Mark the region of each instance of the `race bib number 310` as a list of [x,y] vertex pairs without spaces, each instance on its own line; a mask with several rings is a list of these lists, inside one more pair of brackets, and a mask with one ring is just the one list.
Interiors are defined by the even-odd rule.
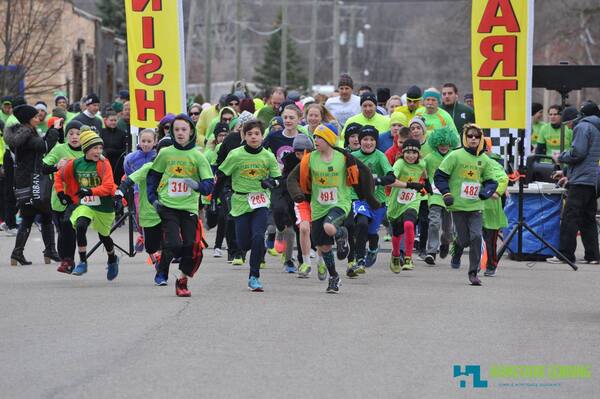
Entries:
[[185,197],[191,195],[191,189],[185,181],[185,179],[177,178],[170,178],[168,181],[168,193],[169,197]]
[[268,207],[270,203],[269,198],[265,192],[257,192],[255,193],[249,193],[248,196],[248,203],[251,209],[256,209],[266,207]]
[[338,197],[337,188],[333,187],[331,188],[323,188],[319,190],[318,197],[318,202],[323,205],[333,205],[337,204],[338,200]]
[[480,188],[480,184],[479,183],[467,182],[463,182],[461,188],[461,197],[465,199],[478,199],[479,192]]

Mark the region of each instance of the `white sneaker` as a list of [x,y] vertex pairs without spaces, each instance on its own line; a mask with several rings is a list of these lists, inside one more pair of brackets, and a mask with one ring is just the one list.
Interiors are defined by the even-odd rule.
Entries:
[[561,259],[555,256],[547,259],[546,260],[547,263],[558,264],[562,264],[566,263]]
[[218,258],[222,257],[222,254],[221,249],[217,248],[216,247],[213,251],[213,257]]
[[317,255],[316,251],[315,251],[311,249],[310,253],[310,257],[311,259],[315,259]]
[[8,236],[16,236],[18,232],[18,229],[16,228],[12,228],[14,229],[6,229],[5,232]]
[[577,259],[577,263],[586,264],[600,264],[600,261],[596,260],[587,260],[584,258],[579,258],[581,259]]

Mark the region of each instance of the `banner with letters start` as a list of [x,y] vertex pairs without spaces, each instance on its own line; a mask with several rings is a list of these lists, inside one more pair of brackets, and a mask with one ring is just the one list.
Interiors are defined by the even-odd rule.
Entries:
[[488,129],[530,129],[530,118],[533,36],[533,0],[473,0],[471,20],[471,47],[472,77],[476,122],[482,127]]
[[155,128],[160,120],[168,113],[176,114],[185,112],[185,71],[183,35],[183,17],[182,0],[125,0],[128,51],[131,118],[131,125],[140,128]]

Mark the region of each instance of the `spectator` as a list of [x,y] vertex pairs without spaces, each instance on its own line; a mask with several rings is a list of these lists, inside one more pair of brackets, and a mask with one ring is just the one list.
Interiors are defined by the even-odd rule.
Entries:
[[199,120],[200,115],[202,111],[201,105],[196,103],[194,103],[190,106],[188,114],[190,117],[195,126],[196,126]]
[[[130,121],[130,103],[128,100],[123,102],[123,107],[119,121],[118,119],[117,127],[125,134],[127,139],[131,138]],[[124,92],[120,94],[125,94]]]
[[100,132],[103,126],[102,121],[97,115],[99,108],[100,104],[100,100],[96,94],[92,93],[85,98],[84,103],[85,109],[80,113],[73,118],[73,120],[77,120],[83,124],[81,125],[85,125],[96,128],[96,132]]
[[109,111],[105,117],[104,122],[106,127],[101,130],[100,135],[104,143],[103,146],[103,152],[105,156],[109,161],[113,171],[113,176],[115,184],[119,185],[124,172],[123,169],[123,162],[126,154],[127,146],[125,133],[117,127],[117,114],[113,111]]
[[[560,154],[561,150],[561,107],[558,105],[553,105],[548,108],[549,123],[543,126],[540,130],[538,139],[536,143],[536,154],[540,154],[548,156],[552,156]],[[570,148],[573,137],[573,131],[568,126],[564,126],[564,149]]]
[[458,131],[462,131],[463,127],[465,123],[475,123],[475,117],[473,109],[463,104],[459,103],[458,98],[459,98],[457,86],[453,83],[445,83],[442,87],[442,103],[441,108],[450,114]]
[[474,111],[474,101],[473,94],[471,93],[466,93],[464,96],[464,103],[468,106],[472,108]]
[[0,111],[0,120],[4,123],[6,123],[6,121],[11,114],[12,116],[12,105],[13,101],[11,96],[6,96],[1,99],[2,103]]
[[539,134],[541,129],[545,124],[543,121],[543,105],[539,103],[533,102],[531,108],[531,116],[532,126],[531,141],[531,145],[535,147],[539,138]]
[[338,85],[339,96],[327,99],[325,106],[338,122],[340,126],[344,126],[347,120],[361,111],[360,101],[360,97],[353,94],[353,81],[350,75],[346,74],[341,74]]

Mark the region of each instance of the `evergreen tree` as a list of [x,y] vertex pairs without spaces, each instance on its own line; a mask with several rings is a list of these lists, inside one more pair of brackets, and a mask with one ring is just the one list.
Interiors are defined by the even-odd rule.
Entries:
[[97,0],[96,4],[102,19],[102,25],[115,31],[118,36],[125,38],[126,36],[126,28],[125,5],[124,0]]
[[[281,46],[282,34],[280,30],[271,35],[265,46],[265,52],[263,64],[255,68],[255,81],[264,88],[278,86],[280,82],[280,74]],[[287,61],[287,86],[295,88],[305,88],[307,83],[307,78],[302,67],[303,63],[298,54],[294,43],[290,37],[288,28]],[[276,22],[276,26],[281,26],[281,13],[279,13]]]

